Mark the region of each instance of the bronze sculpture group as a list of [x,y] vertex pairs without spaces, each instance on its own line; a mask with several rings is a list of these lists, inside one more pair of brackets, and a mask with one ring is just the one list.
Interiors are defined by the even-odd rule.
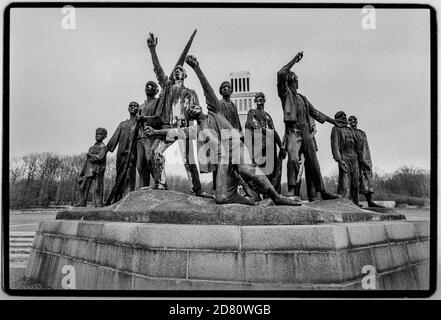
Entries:
[[[120,123],[106,146],[102,142],[107,135],[102,128],[97,129],[96,143],[89,151],[80,179],[80,200],[77,206],[86,206],[87,195],[91,184],[95,180],[95,206],[103,206],[103,179],[105,167],[105,156],[107,151],[113,152],[118,145],[115,183],[105,204],[109,205],[118,201],[129,192],[135,190],[136,170],[139,177],[139,185],[141,189],[149,187],[151,176],[154,181],[153,189],[167,190],[164,152],[177,141],[187,174],[192,186],[191,191],[197,196],[212,198],[213,196],[203,192],[198,173],[213,173],[214,200],[219,204],[237,203],[253,205],[263,197],[271,198],[276,205],[301,205],[300,192],[301,175],[304,169],[309,201],[314,201],[317,191],[323,200],[335,199],[342,196],[349,198],[357,205],[359,191],[365,195],[369,206],[377,206],[372,200],[372,167],[366,134],[357,128],[357,119],[353,116],[347,120],[344,112],[338,112],[333,119],[318,111],[305,96],[298,93],[298,76],[290,69],[303,58],[303,52],[299,53],[277,73],[277,91],[281,101],[285,126],[285,132],[282,140],[277,132],[271,117],[264,109],[265,95],[261,91],[255,95],[256,109],[249,110],[244,131],[241,126],[236,106],[231,100],[232,89],[229,81],[222,82],[218,90],[223,98],[219,100],[195,57],[187,54],[195,34],[195,30],[169,77],[163,71],[156,52],[158,40],[151,32],[147,40],[155,74],[161,90],[154,81],[148,81],[145,87],[146,99],[142,105],[131,101],[128,109],[130,118]],[[328,122],[334,125],[331,135],[332,154],[339,167],[338,195],[325,189],[316,153],[317,145],[314,137],[316,120],[321,123]],[[208,110],[207,114],[203,114],[196,91],[183,86],[188,74],[184,67],[184,62],[193,69],[202,86]],[[281,193],[282,160],[288,156],[287,171],[288,193],[285,197]],[[197,158],[193,146],[193,140],[197,141]],[[242,193],[237,190],[240,185],[243,189]],[[160,98],[156,97],[160,90]]]

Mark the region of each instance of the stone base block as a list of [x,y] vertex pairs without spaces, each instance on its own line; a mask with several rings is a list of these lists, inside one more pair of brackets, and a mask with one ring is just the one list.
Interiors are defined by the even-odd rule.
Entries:
[[26,273],[29,278],[51,288],[58,289],[66,288],[66,284],[73,280],[75,289],[95,290],[317,290],[429,290],[429,246],[428,221],[386,221],[355,223],[341,223],[314,225],[262,225],[258,226],[216,225],[193,225],[60,220],[48,220],[41,223],[37,232]]

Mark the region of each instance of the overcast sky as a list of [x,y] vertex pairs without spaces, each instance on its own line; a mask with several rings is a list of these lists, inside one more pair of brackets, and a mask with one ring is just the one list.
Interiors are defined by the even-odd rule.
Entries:
[[[227,79],[231,71],[251,71],[251,91],[264,91],[267,101],[265,108],[272,116],[279,132],[283,133],[282,110],[276,90],[276,72],[300,51],[305,52],[302,61],[292,69],[299,75],[299,92],[305,95],[317,109],[332,117],[339,110],[358,116],[360,128],[366,131],[375,167],[389,173],[402,165],[412,165],[430,169],[430,35],[428,10],[392,9],[376,10],[376,30],[364,30],[361,26],[362,12],[357,9],[133,9],[80,8],[76,10],[76,30],[63,30],[61,26],[63,15],[60,9],[30,9],[14,8],[11,12],[10,145],[10,158],[33,152],[55,152],[61,154],[74,154],[86,151],[94,142],[94,131],[98,126],[107,128],[110,136],[120,122],[128,117],[127,105],[132,99],[141,103],[145,98],[144,89],[146,80],[156,80],[145,40],[150,31],[159,37],[157,51],[163,68],[169,74],[193,29],[199,29],[189,53],[196,55],[205,74],[216,91],[222,81]],[[327,174],[337,167],[331,156],[330,141],[331,124],[317,124],[318,155],[323,174]],[[188,77],[185,85],[196,90],[201,102],[205,102],[200,85],[193,71],[187,66]],[[167,153],[169,160],[175,151],[171,150]]]

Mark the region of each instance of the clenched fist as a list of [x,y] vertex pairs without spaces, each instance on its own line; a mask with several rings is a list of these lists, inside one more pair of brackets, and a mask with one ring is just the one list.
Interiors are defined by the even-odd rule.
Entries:
[[195,56],[189,55],[188,55],[185,60],[187,64],[193,68],[196,68],[199,64]]

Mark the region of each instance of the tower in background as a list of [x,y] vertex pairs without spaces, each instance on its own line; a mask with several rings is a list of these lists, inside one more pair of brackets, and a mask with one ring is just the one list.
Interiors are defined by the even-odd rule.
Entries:
[[251,92],[250,81],[250,72],[246,71],[242,72],[233,72],[229,74],[231,84],[233,91],[231,99],[237,107],[238,113],[242,128],[244,128],[247,117],[247,114],[250,109],[255,109],[256,107],[254,102],[255,92]]

